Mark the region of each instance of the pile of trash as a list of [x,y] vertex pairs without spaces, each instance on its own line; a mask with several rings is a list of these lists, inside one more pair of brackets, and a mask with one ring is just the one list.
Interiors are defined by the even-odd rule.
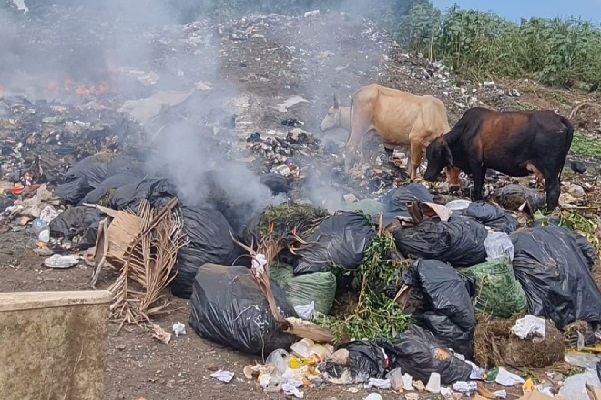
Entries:
[[[287,200],[280,180],[255,177],[269,195],[262,204],[248,204],[241,198],[229,198],[217,171],[205,174],[206,199],[193,205],[181,199],[175,209],[186,243],[179,248],[168,287],[175,296],[190,299],[190,327],[202,337],[251,355],[268,355],[266,363],[245,368],[245,376],[257,380],[264,389],[302,397],[302,389],[333,383],[407,393],[424,391],[446,395],[483,393],[482,383],[491,381],[510,387],[527,382],[519,375],[523,368],[545,368],[564,361],[566,346],[564,334],[575,323],[583,324],[579,349],[595,346],[601,316],[601,293],[591,274],[598,253],[585,237],[563,226],[526,226],[498,205],[458,199],[444,205],[434,203],[434,196],[424,187],[415,183],[389,191],[368,213],[360,210],[331,212],[306,202]],[[94,249],[96,261],[119,241],[109,236],[109,249],[100,249],[97,238],[107,214],[109,230],[118,218],[113,213],[148,205],[157,211],[169,207],[180,194],[170,179],[146,176],[132,158],[94,155],[73,166],[54,193],[71,208],[41,212],[35,233],[52,249]],[[585,382],[601,387],[597,377],[586,370]],[[551,395],[560,388],[547,384],[536,389]],[[346,309],[338,304],[345,298],[355,299]],[[216,379],[232,378],[222,371]],[[122,242],[120,249],[133,244]]]

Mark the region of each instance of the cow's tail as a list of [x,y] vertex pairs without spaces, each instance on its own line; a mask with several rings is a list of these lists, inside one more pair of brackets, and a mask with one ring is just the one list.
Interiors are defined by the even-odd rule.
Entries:
[[570,150],[574,135],[574,128],[572,123],[566,118],[560,115],[560,120],[566,128],[565,133],[566,137],[564,153],[564,156],[562,160],[561,167],[559,171],[560,177],[564,168],[568,152]]

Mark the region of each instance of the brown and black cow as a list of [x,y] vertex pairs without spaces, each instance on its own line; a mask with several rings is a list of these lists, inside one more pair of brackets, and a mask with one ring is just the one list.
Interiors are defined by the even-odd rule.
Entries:
[[468,110],[449,132],[430,143],[426,150],[427,166],[423,179],[434,182],[444,167],[455,166],[473,177],[474,185],[472,195],[474,201],[482,199],[485,174],[488,167],[511,177],[522,177],[534,173],[537,177],[544,176],[547,208],[550,212],[558,206],[560,191],[560,176],[565,164],[567,154],[572,144],[574,128],[568,119],[551,111],[513,112],[499,112],[483,108],[477,107]]

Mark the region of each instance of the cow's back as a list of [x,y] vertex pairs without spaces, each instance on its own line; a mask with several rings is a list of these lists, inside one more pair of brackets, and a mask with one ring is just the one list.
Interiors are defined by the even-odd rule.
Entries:
[[425,131],[431,135],[436,137],[444,134],[450,131],[450,125],[449,125],[447,112],[443,102],[439,99],[430,95],[424,95],[422,98],[422,117]]

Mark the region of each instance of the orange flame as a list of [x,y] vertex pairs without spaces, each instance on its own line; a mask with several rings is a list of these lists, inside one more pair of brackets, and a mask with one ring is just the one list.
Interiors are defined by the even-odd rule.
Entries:
[[62,84],[62,85],[55,81],[48,82],[45,89],[46,93],[50,95],[56,95],[59,91],[64,93],[73,94],[80,97],[89,97],[94,95],[107,93],[110,92],[111,88],[109,84],[103,82],[96,85],[92,84],[76,84],[72,79],[68,78]]

